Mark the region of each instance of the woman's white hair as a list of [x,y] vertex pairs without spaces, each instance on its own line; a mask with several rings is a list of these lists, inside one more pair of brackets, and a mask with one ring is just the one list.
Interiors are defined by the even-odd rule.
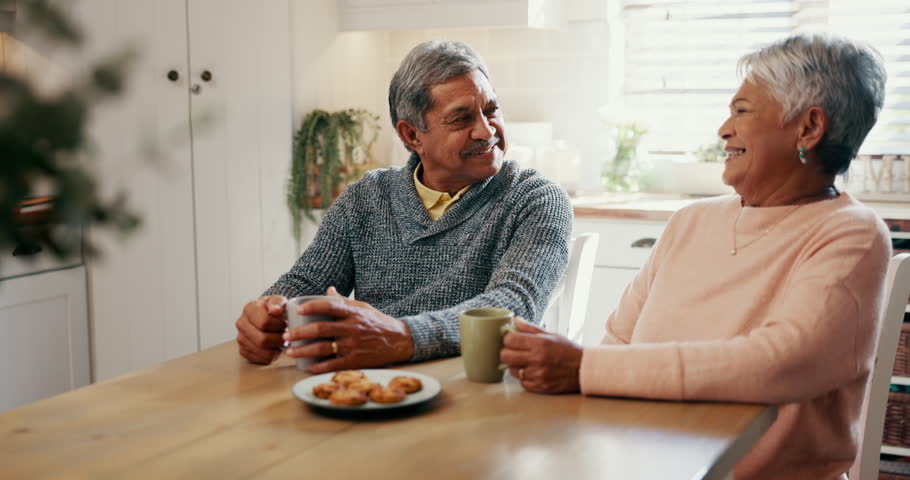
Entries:
[[825,173],[833,175],[845,172],[856,155],[864,139],[875,123],[884,101],[886,75],[881,55],[873,47],[838,36],[814,34],[792,36],[744,56],[738,61],[738,73],[748,82],[766,84],[774,98],[783,105],[783,123],[789,122],[810,107],[819,105],[828,117],[827,131],[816,149]]

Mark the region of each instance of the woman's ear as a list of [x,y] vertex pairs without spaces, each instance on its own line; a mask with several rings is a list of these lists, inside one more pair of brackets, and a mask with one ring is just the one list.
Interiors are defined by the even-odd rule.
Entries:
[[827,115],[821,107],[817,106],[812,106],[803,114],[799,126],[799,131],[798,146],[807,150],[812,150],[819,144],[827,131],[828,121]]
[[396,130],[399,137],[406,146],[419,154],[422,152],[422,142],[419,137],[419,130],[415,126],[404,120],[399,120],[396,125]]

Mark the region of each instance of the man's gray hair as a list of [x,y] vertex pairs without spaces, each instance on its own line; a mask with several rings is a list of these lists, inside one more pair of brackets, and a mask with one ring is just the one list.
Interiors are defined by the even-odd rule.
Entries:
[[417,45],[402,61],[390,84],[389,91],[389,102],[390,114],[393,127],[397,126],[398,120],[404,120],[422,130],[426,130],[425,114],[433,107],[433,100],[429,89],[434,85],[445,82],[451,78],[478,70],[489,79],[488,69],[480,55],[465,43],[441,39],[434,39]]
[[824,173],[833,175],[845,172],[856,155],[864,139],[875,123],[884,102],[886,74],[880,53],[870,46],[838,36],[816,34],[792,36],[744,56],[738,61],[738,70],[741,77],[754,83],[757,79],[768,86],[772,97],[783,105],[783,123],[789,122],[810,107],[819,105],[828,117],[828,128],[817,148]]

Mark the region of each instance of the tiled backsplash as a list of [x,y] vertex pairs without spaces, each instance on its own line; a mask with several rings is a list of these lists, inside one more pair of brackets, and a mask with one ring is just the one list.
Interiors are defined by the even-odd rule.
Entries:
[[389,54],[387,65],[390,77],[406,53],[416,44],[425,40],[441,37],[463,41],[477,50],[486,60],[491,72],[492,82],[502,105],[507,122],[548,122],[553,124],[553,140],[561,140],[579,152],[579,181],[589,183],[580,187],[595,190],[599,188],[599,174],[604,160],[598,151],[597,140],[604,132],[604,126],[596,109],[608,102],[609,95],[608,62],[609,30],[606,21],[569,22],[566,31],[514,28],[455,29],[394,32],[389,34]]
[[[484,57],[490,67],[493,85],[501,102],[507,122],[552,122],[554,140],[564,140],[566,145],[578,150],[581,161],[579,168],[581,182],[587,182],[587,189],[597,190],[604,156],[598,152],[598,141],[606,133],[596,109],[608,102],[610,85],[608,64],[609,28],[605,20],[577,21],[569,23],[564,31],[521,28],[484,28],[342,33],[314,60],[316,64],[297,69],[305,84],[299,91],[313,92],[302,103],[312,103],[331,109],[362,107],[370,109],[382,116],[383,133],[377,154],[395,164],[402,164],[407,155],[391,128],[386,103],[388,84],[403,57],[417,44],[423,41],[440,37],[467,42]],[[345,82],[335,81],[340,74],[347,78]]]

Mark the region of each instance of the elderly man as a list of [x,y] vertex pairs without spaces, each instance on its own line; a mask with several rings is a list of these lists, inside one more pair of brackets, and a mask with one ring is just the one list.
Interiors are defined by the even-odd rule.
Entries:
[[[572,214],[569,199],[561,187],[533,171],[502,159],[506,148],[503,117],[484,62],[474,50],[460,42],[433,40],[416,46],[402,62],[389,87],[389,101],[392,124],[411,155],[406,167],[374,170],[347,188],[328,210],[312,244],[289,270],[257,300],[248,303],[236,323],[239,352],[252,363],[268,364],[278,356],[285,341],[321,339],[304,346],[285,350],[289,356],[324,358],[309,367],[312,373],[379,366],[459,354],[458,312],[469,308],[487,306],[506,307],[538,324],[551,293],[567,263]],[[336,318],[334,322],[316,322],[286,331],[282,316],[287,298],[325,293],[338,299],[311,301],[298,308],[305,314],[327,314]],[[343,298],[354,290],[358,300]]]

